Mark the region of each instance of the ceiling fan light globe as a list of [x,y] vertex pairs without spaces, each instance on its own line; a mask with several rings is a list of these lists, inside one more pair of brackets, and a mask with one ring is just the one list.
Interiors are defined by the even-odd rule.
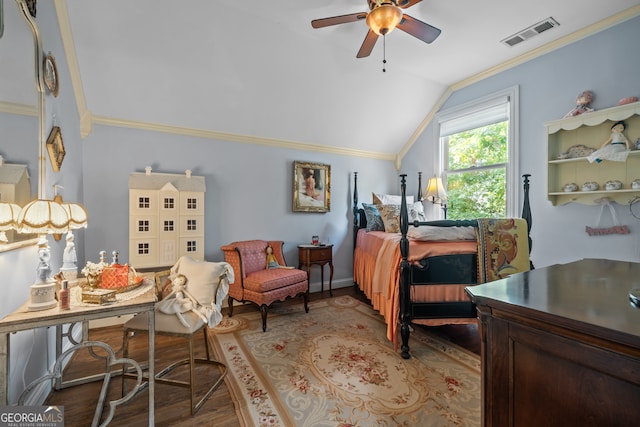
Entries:
[[370,11],[366,18],[366,22],[370,29],[375,33],[383,36],[390,33],[398,24],[402,18],[402,10],[397,6],[390,4],[383,4]]

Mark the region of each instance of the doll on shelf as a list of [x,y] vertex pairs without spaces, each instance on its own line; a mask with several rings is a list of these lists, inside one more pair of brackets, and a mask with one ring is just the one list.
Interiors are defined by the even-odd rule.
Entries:
[[595,162],[599,163],[605,160],[625,162],[630,151],[629,142],[623,132],[626,128],[626,125],[624,121],[618,121],[611,126],[611,135],[600,148],[587,157],[588,161],[592,163]]
[[584,91],[579,94],[576,100],[576,106],[564,116],[565,118],[570,117],[576,116],[581,114],[591,112],[595,110],[588,105],[593,101],[593,96],[592,92],[588,91]]

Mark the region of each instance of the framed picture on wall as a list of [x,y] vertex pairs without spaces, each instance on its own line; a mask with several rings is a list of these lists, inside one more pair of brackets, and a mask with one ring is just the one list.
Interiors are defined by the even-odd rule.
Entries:
[[294,161],[293,198],[293,212],[330,212],[330,173],[331,167],[327,164],[297,161]]
[[47,149],[50,159],[53,171],[58,172],[60,168],[66,153],[63,142],[60,129],[58,126],[54,126],[51,131],[46,143]]

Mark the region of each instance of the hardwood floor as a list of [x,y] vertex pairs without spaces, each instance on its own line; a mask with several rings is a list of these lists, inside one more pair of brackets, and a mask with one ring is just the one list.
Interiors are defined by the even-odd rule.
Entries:
[[[155,385],[155,418],[157,426],[178,426],[191,427],[199,426],[234,427],[240,425],[225,382],[212,395],[194,416],[190,414],[188,389],[183,389],[161,384]],[[52,392],[44,404],[64,405],[66,427],[89,426],[91,422],[102,382],[95,382]],[[118,407],[110,426],[147,426],[147,410],[148,395],[146,390],[139,393],[129,402]],[[480,351],[480,340],[476,326],[460,325],[451,325],[429,329],[478,355]],[[170,337],[156,337],[156,371],[167,365],[167,362],[186,358],[188,350],[180,338]],[[65,379],[80,377],[101,370],[104,363],[92,357],[85,351],[80,351],[73,356],[65,373]],[[122,339],[122,326],[111,326],[90,330],[90,339],[106,342],[115,350],[121,349]],[[129,341],[130,357],[136,360],[146,360],[146,336],[138,336]],[[108,399],[118,399],[121,395],[121,377],[114,377],[111,382]],[[367,301],[363,294],[352,287],[334,289],[334,295],[350,295],[363,301]],[[219,374],[215,367],[198,367],[197,378],[204,378]],[[197,339],[196,357],[204,357],[205,353],[203,339]],[[234,306],[234,313],[257,310],[256,305]],[[329,297],[328,292],[311,294],[311,301]],[[298,300],[289,300],[282,304],[298,303]],[[186,377],[186,371],[179,378]],[[206,384],[201,388],[206,391]]]

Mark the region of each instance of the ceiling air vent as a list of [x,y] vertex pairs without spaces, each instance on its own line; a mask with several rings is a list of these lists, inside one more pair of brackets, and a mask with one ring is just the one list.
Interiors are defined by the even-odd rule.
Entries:
[[558,26],[559,24],[556,20],[550,17],[529,27],[524,29],[517,33],[502,40],[501,43],[511,47],[552,28]]

